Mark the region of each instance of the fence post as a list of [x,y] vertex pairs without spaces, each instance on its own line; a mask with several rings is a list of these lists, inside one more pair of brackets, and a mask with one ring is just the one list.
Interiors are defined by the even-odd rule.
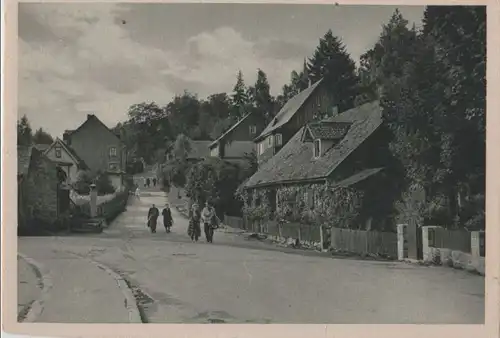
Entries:
[[406,237],[405,235],[407,225],[405,224],[398,224],[397,227],[397,238],[398,256],[398,260],[402,260],[406,258],[407,258],[407,250],[405,241]]
[[319,226],[320,240],[320,246],[322,252],[324,249],[324,241],[323,230],[323,226],[321,225]]
[[90,187],[90,204],[89,202],[90,210],[90,216],[93,218],[97,216],[97,193],[96,186],[95,184],[91,184]]

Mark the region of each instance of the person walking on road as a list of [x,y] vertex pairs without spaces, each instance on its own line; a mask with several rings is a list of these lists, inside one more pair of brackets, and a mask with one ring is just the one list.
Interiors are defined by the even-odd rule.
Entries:
[[146,185],[149,189],[150,183],[150,178],[147,178],[146,181]]
[[156,233],[157,221],[157,220],[159,216],[159,211],[154,204],[153,204],[151,208],[149,209],[148,214],[148,226],[150,229],[152,233]]
[[153,178],[153,186],[156,187],[157,182],[156,178]]
[[214,208],[207,202],[206,203],[201,215],[204,226],[204,230],[207,242],[209,243],[213,243],[214,226],[216,221],[215,219],[216,217]]
[[169,206],[168,203],[167,203],[162,211],[163,221],[164,226],[167,233],[170,233],[170,228],[172,227],[173,223],[173,221],[171,211]]
[[201,218],[201,214],[200,210],[199,205],[195,203],[192,207],[189,213],[189,221],[188,234],[190,237],[192,241],[196,241],[197,242],[201,234],[200,222]]
[[139,186],[137,186],[135,191],[135,195],[137,199],[140,199],[140,191]]

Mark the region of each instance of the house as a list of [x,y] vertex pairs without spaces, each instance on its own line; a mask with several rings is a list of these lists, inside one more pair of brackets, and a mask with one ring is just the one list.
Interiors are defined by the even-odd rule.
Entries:
[[322,116],[330,111],[333,107],[333,103],[330,95],[322,84],[322,79],[315,83],[293,97],[289,100],[254,141],[257,145],[257,155],[259,165],[263,163],[276,154],[302,126],[311,121],[316,116]]
[[[340,188],[349,188],[354,193],[362,191],[365,196],[370,196],[373,208],[377,208],[381,189],[389,189],[389,184],[383,187],[372,184],[374,179],[377,182],[385,182],[384,170],[391,156],[387,149],[388,140],[382,126],[382,115],[378,100],[357,107],[331,118],[316,122],[309,123],[302,127],[278,153],[260,166],[257,172],[245,182],[243,187],[246,193],[245,202],[249,207],[255,207],[263,203],[271,208],[270,212],[275,213],[293,198],[292,209],[297,209],[304,203],[313,209],[326,202],[328,190]],[[373,219],[369,217],[363,221],[370,225]],[[331,205],[340,204],[346,201],[333,201]]]
[[210,151],[210,156],[217,157],[227,160],[240,160],[244,158],[246,154],[250,153],[255,151],[255,144],[253,141],[257,135],[261,133],[265,126],[262,119],[256,113],[249,113],[241,119],[209,145]]
[[67,183],[71,184],[76,182],[78,175],[79,171],[89,169],[85,162],[79,157],[76,151],[59,138],[56,138],[56,140],[44,150],[44,155],[55,163],[65,172],[67,179]]
[[19,228],[24,228],[32,226],[41,226],[52,225],[64,214],[69,211],[69,189],[64,183],[65,176],[58,166],[49,159],[39,150],[33,146],[17,146],[18,158],[17,180],[18,186],[18,220]]
[[[188,163],[195,163],[201,161],[206,158],[210,156],[210,151],[209,147],[212,142],[208,141],[201,140],[197,141],[190,140],[190,150],[187,156]],[[174,159],[173,148],[173,144],[166,148],[165,154],[165,158],[167,162]]]
[[116,189],[120,189],[124,183],[124,177],[126,169],[127,154],[125,144],[120,140],[119,136],[111,130],[93,114],[88,114],[86,121],[75,130],[67,130],[63,136],[63,140],[78,156],[84,162],[91,172],[95,173],[99,172],[108,174],[112,184]]

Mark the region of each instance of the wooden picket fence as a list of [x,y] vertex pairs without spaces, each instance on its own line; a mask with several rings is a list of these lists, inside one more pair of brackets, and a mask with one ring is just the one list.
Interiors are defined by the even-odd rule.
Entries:
[[360,254],[364,254],[381,255],[396,258],[397,256],[397,233],[388,232],[355,230],[337,228],[331,228],[330,231],[331,241],[331,245],[333,249],[346,252]]

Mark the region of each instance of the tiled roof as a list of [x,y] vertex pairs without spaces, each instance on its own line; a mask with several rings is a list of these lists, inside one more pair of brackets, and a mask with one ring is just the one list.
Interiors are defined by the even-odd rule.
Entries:
[[286,103],[273,119],[263,131],[256,139],[257,140],[267,135],[276,129],[282,126],[288,122],[297,112],[314,91],[318,87],[322,80],[318,80],[315,84],[299,93],[286,102]]
[[310,123],[307,127],[311,134],[314,139],[334,140],[343,138],[352,124],[348,122],[334,122],[324,121],[322,122],[318,122]]
[[211,142],[212,141],[196,141],[190,140],[191,150],[188,155],[188,158],[193,159],[199,159],[203,158],[208,157],[210,153],[209,146]]
[[250,113],[247,114],[233,125],[226,131],[208,146],[212,147],[218,143],[218,142],[224,138],[229,134],[238,126],[252,114]]
[[29,169],[31,158],[32,151],[33,147],[31,146],[17,146],[17,157],[18,161],[17,174],[20,175],[20,174],[25,175],[27,174]]
[[257,172],[247,181],[245,187],[251,187],[268,184],[283,183],[290,181],[318,179],[328,177],[334,170],[382,124],[381,109],[377,100],[352,109],[325,121],[328,122],[345,122],[352,123],[343,139],[334,146],[326,151],[321,157],[315,159],[313,155],[313,142],[302,142],[302,133],[306,127],[302,127],[282,149],[274,156],[261,166]]

